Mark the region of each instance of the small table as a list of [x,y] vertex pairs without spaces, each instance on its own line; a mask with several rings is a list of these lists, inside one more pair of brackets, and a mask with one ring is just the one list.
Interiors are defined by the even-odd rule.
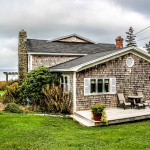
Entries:
[[138,96],[131,95],[127,97],[131,100],[131,104],[133,107],[136,101],[136,99],[140,99],[140,103],[141,102],[141,98],[144,96],[140,96],[136,95]]

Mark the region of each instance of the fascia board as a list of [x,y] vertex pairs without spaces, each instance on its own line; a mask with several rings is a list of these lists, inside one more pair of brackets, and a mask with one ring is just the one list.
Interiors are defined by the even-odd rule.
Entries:
[[51,69],[50,67],[50,71],[53,72],[73,72],[75,70],[67,69]]
[[36,53],[32,52],[28,52],[27,54],[32,55],[46,55],[59,56],[84,56],[88,54],[80,54],[76,53],[78,54],[74,53],[38,53],[34,52]]

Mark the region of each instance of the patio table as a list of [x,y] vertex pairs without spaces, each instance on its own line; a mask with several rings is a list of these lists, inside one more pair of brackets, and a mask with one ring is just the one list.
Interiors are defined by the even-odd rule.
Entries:
[[137,99],[140,99],[140,103],[141,102],[141,98],[144,96],[140,96],[136,95],[137,96],[133,95],[129,95],[128,97],[130,100],[132,106],[133,108]]

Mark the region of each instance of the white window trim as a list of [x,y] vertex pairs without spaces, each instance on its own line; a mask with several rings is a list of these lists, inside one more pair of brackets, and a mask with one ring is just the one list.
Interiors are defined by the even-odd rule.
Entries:
[[77,111],[76,110],[76,72],[74,72],[73,75],[73,112]]
[[28,55],[28,72],[32,70],[32,55]]
[[[89,82],[89,93],[87,95],[84,90],[84,96],[89,96],[89,95],[104,95],[104,94],[116,94],[116,91],[115,92],[112,92],[112,85],[111,85],[111,81],[113,78],[115,78],[116,81],[116,78],[115,77],[89,78],[90,81],[91,81],[91,79],[96,79],[96,93],[91,93],[91,82]],[[97,83],[98,83],[97,81],[98,81],[98,79],[103,79],[103,90],[104,90],[104,81],[105,79],[109,79],[109,92],[102,92],[102,93],[98,93],[98,84]],[[85,82],[85,81],[84,82]],[[84,85],[85,86],[85,85]],[[85,87],[84,88],[85,88]],[[84,89],[85,90],[85,89]]]
[[[61,86],[63,84],[63,92],[65,93],[69,93],[70,91],[70,76],[65,74],[62,75],[64,82],[64,83],[62,83],[62,80],[61,82]],[[65,77],[67,77],[68,87],[68,91],[64,91],[65,87],[65,84],[66,84],[65,81]]]
[[[126,62],[127,67],[132,68],[134,65],[134,59],[131,57],[127,57]],[[132,64],[128,64],[128,60],[131,59],[132,60]]]
[[[96,79],[96,93],[91,93],[91,82],[90,85],[90,95],[94,95],[105,94],[110,94],[111,93],[110,89],[111,91],[110,86],[110,78],[90,78],[90,81],[92,79]],[[103,81],[103,92],[99,93],[101,92],[98,92],[98,79],[102,79]],[[109,79],[109,92],[104,92],[104,81],[105,79]]]

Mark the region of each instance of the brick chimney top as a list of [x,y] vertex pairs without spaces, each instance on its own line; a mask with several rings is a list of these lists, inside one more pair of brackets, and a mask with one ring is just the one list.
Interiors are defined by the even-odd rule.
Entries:
[[123,47],[123,37],[122,39],[120,35],[119,37],[115,39],[116,41],[116,49],[124,48]]

